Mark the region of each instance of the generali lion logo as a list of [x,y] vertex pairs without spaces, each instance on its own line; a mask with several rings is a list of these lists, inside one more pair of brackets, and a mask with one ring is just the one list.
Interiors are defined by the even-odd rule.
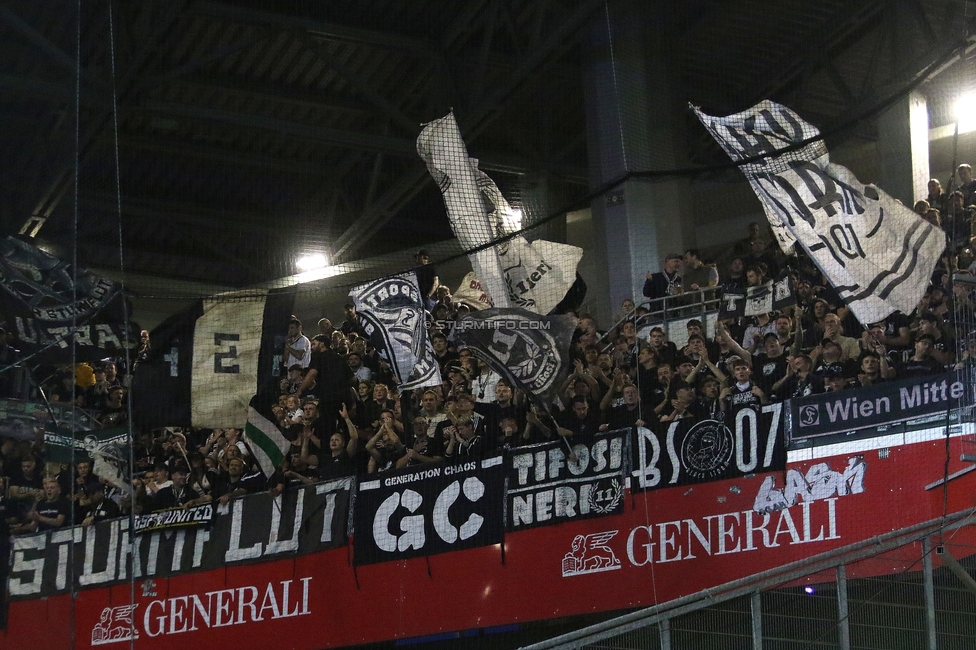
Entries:
[[622,564],[613,551],[607,544],[619,531],[615,530],[585,535],[577,535],[573,542],[571,551],[564,556],[561,567],[562,571],[562,577],[566,577],[620,569]]
[[107,607],[103,609],[99,622],[93,628],[91,636],[91,645],[94,646],[138,639],[139,635],[134,623],[134,613],[139,604],[131,604],[115,607]]

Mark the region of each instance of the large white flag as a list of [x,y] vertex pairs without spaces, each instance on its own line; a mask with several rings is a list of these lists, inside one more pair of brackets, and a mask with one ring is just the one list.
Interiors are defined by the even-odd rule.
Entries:
[[[444,117],[429,123],[424,127],[417,140],[417,149],[442,193],[453,232],[465,250],[482,246],[496,238],[496,233],[485,208],[477,182],[477,170],[470,165],[468,155],[453,114],[449,113]],[[474,271],[482,280],[496,308],[509,306],[501,265],[494,249],[490,247],[469,256]]]
[[[463,247],[467,249],[482,245],[498,237],[508,235],[521,229],[521,221],[492,179],[478,169],[478,161],[468,156],[452,113],[425,126],[418,139],[418,151],[427,164],[431,174],[441,188],[453,230]],[[562,299],[576,280],[576,268],[582,256],[582,248],[539,240],[531,243],[521,236],[517,236],[471,257],[472,265],[495,307],[517,306],[541,314],[548,314]],[[482,194],[492,207],[491,213],[486,209]]]
[[[692,107],[705,127],[734,161],[763,157],[740,167],[760,200],[780,246],[788,253],[798,241],[864,325],[880,321],[896,309],[909,314],[921,299],[946,240],[943,232],[873,185],[862,185],[847,168],[830,162],[828,152],[816,128],[802,120],[791,109],[767,100],[745,111],[725,117],[711,117]],[[809,140],[798,149],[777,155],[767,155]]]
[[[531,243],[519,235],[499,244],[496,248],[503,272],[511,306],[518,307],[544,315],[550,313],[566,295],[576,279],[576,269],[583,253],[581,248],[564,244],[540,240]],[[478,160],[470,159],[471,166],[476,170],[479,188],[494,208],[489,217],[500,236],[509,235],[521,229],[521,221],[490,177],[477,168]]]

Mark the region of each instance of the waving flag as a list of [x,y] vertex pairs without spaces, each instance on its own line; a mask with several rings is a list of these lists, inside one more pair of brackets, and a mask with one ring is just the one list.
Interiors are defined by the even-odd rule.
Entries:
[[[788,108],[767,100],[745,111],[725,117],[711,117],[692,107],[705,127],[733,160],[740,161],[760,157],[740,167],[760,200],[780,246],[788,253],[798,241],[863,324],[880,321],[895,310],[910,313],[920,300],[945,243],[944,233],[874,186],[861,184],[847,168],[830,162],[825,143],[818,138],[820,132]],[[776,153],[810,140],[795,150]]]
[[578,319],[571,316],[543,316],[518,308],[491,308],[476,312],[459,320],[455,327],[454,334],[456,342],[471,349],[473,353],[510,382],[512,386],[523,391],[538,404],[547,409],[570,370],[569,350]]
[[383,359],[389,363],[402,388],[416,388],[439,385],[441,381],[437,363],[432,346],[427,336],[425,312],[416,273],[410,272],[405,274],[380,279],[354,288],[349,294],[371,343]]
[[[486,244],[496,238],[497,234],[489,218],[478,187],[477,170],[472,166],[452,112],[445,116],[426,125],[417,139],[417,149],[442,193],[453,232],[466,251]],[[494,305],[501,307],[508,307],[508,293],[504,283],[502,269],[496,252],[493,248],[480,251],[469,256],[474,272],[482,279]]]
[[18,339],[13,345],[25,355],[37,354],[33,361],[44,363],[64,363],[71,360],[72,329],[77,361],[95,360],[110,356],[122,356],[126,347],[133,349],[138,345],[139,326],[134,323],[125,323],[124,296],[120,285],[84,269],[76,269],[70,264],[16,237],[0,238],[0,311],[6,318],[7,331],[15,333]]

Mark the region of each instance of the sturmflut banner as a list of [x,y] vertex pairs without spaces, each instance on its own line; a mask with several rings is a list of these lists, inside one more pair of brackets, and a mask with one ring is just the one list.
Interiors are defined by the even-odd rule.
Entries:
[[783,421],[783,403],[775,403],[763,406],[746,407],[728,415],[728,420],[704,420],[693,423],[689,420],[679,420],[669,423],[662,423],[653,430],[643,427],[636,427],[632,443],[633,465],[631,488],[638,490],[663,488],[738,477],[753,473],[784,470],[786,465],[786,452]]
[[956,408],[964,397],[970,404],[976,397],[976,387],[963,381],[956,373],[946,373],[882,383],[852,391],[829,392],[790,400],[788,404],[788,428],[791,440],[852,431],[881,424],[890,424],[946,412],[949,408]]
[[[711,117],[692,107],[704,126],[734,161],[761,158],[740,166],[763,206],[779,245],[788,253],[797,241],[815,262],[862,324],[879,322],[896,309],[909,314],[919,303],[946,240],[943,232],[873,185],[863,185],[847,168],[830,162],[825,143],[818,139],[819,131],[788,108],[767,100],[743,112],[725,117]],[[809,140],[808,144],[777,156],[777,152]]]
[[[11,598],[37,598],[76,589],[116,584],[130,580],[127,564],[129,539],[134,538],[131,578],[138,580],[220,568],[230,565],[301,555],[344,545],[347,539],[351,487],[354,479],[350,478],[312,485],[274,497],[268,493],[251,495],[222,504],[212,503],[212,519],[209,525],[131,533],[128,518],[109,520],[86,527],[69,528],[14,538],[8,586]],[[170,525],[177,525],[172,515],[159,513]],[[198,513],[191,511],[190,516],[205,517],[205,507]],[[139,525],[162,521],[143,519]],[[75,585],[69,585],[68,576],[74,576]],[[73,568],[67,565],[73,557]]]
[[360,482],[355,507],[354,564],[360,565],[425,556],[500,543],[503,539],[504,463],[501,454],[450,463],[431,463],[380,475],[373,479]]
[[599,434],[585,441],[572,441],[572,449],[577,461],[569,461],[565,443],[561,440],[518,448],[507,455],[506,506],[506,530],[511,531],[540,526],[562,523],[566,521],[615,514],[623,511],[625,478],[629,471],[631,428]]

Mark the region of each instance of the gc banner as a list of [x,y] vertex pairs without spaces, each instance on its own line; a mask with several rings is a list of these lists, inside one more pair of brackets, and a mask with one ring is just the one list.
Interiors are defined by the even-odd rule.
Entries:
[[856,393],[851,391],[831,392],[790,400],[788,429],[791,440],[807,438],[870,427],[879,424],[888,424],[922,417],[943,412],[958,405],[958,401],[969,391],[969,400],[973,399],[976,388],[971,384],[967,386],[954,372],[883,383],[859,389]]
[[502,455],[453,463],[424,464],[418,467],[386,474],[380,478],[360,482],[355,508],[354,564],[361,565],[428,555],[501,543],[503,538],[504,468]]
[[518,448],[509,453],[506,463],[508,476],[506,483],[506,531],[560,523],[565,521],[619,513],[623,511],[624,477],[629,470],[631,428],[596,435],[587,442],[577,442],[571,446],[577,461],[569,461],[562,440]]
[[[221,568],[225,566],[306,554],[346,544],[352,477],[335,481],[311,485],[273,497],[269,493],[257,494],[233,500],[226,504],[210,504],[188,511],[188,517],[212,515],[210,525],[151,531],[147,528],[133,536],[127,518],[108,520],[86,527],[80,526],[14,538],[8,586],[11,599],[38,598],[74,589],[108,586],[129,580],[129,540],[133,539],[132,578],[140,579]],[[150,524],[150,520],[141,520],[136,527]]]
[[634,468],[631,475],[637,480],[632,489],[649,489],[691,484],[738,477],[753,473],[783,470],[786,464],[782,402],[759,407],[744,408],[732,415],[730,421],[705,420],[692,424],[684,420],[663,424],[655,431],[642,427],[635,428],[634,436]]

